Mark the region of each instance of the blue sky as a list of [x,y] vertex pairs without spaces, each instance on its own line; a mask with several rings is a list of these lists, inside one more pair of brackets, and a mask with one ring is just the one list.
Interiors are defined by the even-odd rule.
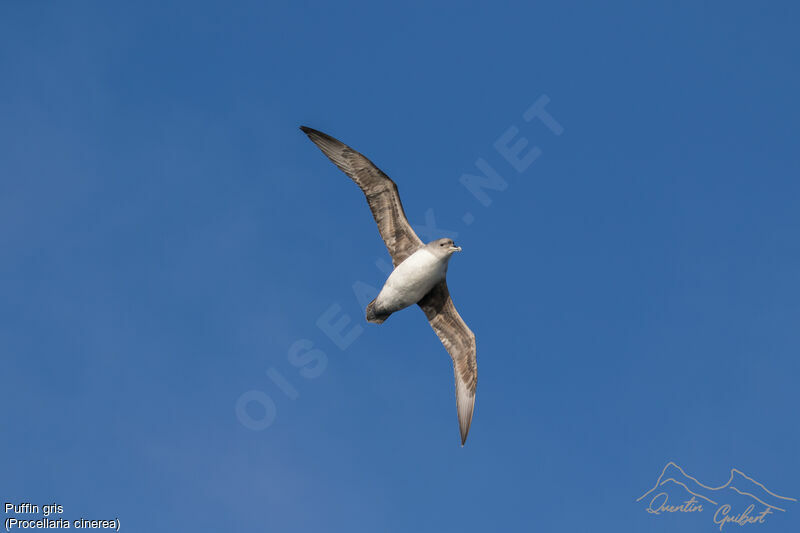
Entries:
[[[800,209],[798,6],[793,3],[598,3],[430,4],[205,2],[55,3],[5,2],[0,8],[0,344],[4,401],[0,416],[0,499],[62,504],[69,519],[118,517],[127,531],[717,531],[710,514],[651,516],[636,501],[671,459],[708,485],[722,485],[736,467],[780,494],[800,498],[800,429],[797,424],[800,329]],[[453,259],[447,276],[456,304],[478,339],[479,381],[475,415],[467,446],[460,449],[450,360],[418,309],[408,309],[378,327],[365,323],[354,283],[379,287],[385,278],[374,262],[388,259],[360,191],[296,129],[303,123],[329,133],[363,152],[397,181],[411,223],[424,226],[430,208],[439,229],[453,231],[464,252]],[[483,206],[458,180],[485,159],[508,184]],[[542,154],[519,173],[492,146],[511,126]],[[275,405],[269,428],[248,430],[235,406],[248,390]],[[331,308],[361,330],[343,350],[316,322]],[[749,529],[786,533],[800,526],[800,503]],[[289,357],[290,347],[304,339],[327,364],[308,374]],[[562,134],[521,116],[543,94]],[[263,420],[269,413],[250,403],[246,416]],[[290,385],[288,396],[276,383],[276,374]]]

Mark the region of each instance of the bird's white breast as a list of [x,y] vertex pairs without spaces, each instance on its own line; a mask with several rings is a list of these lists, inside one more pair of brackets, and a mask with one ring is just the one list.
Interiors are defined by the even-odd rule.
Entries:
[[424,248],[415,252],[394,269],[384,285],[376,300],[376,304],[382,309],[393,312],[417,303],[426,294],[440,281],[445,277],[448,261],[444,258],[439,258]]

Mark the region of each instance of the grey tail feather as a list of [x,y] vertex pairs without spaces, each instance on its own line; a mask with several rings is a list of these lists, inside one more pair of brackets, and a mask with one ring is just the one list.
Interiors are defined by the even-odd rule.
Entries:
[[369,322],[379,324],[383,323],[392,313],[390,312],[386,313],[375,309],[375,300],[371,301],[366,308],[366,320]]

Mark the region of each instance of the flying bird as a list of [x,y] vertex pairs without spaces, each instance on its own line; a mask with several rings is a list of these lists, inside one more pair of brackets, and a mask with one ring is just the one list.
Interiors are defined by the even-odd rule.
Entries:
[[453,254],[462,250],[451,239],[443,238],[425,244],[414,232],[405,215],[396,184],[366,157],[331,136],[308,127],[299,127],[334,164],[352,179],[363,191],[382,238],[392,258],[394,268],[377,297],[366,307],[366,321],[381,324],[392,314],[416,303],[423,310],[430,324],[451,357],[454,364],[456,400],[462,447],[466,440],[473,415],[477,378],[476,349],[475,335],[467,326],[457,311],[450,296],[446,281],[448,263]]

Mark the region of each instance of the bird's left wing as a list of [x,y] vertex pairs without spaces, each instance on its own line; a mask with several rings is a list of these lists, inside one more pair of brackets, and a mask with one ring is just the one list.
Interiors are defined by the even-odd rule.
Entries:
[[457,311],[450,297],[446,281],[442,280],[418,303],[425,313],[432,327],[452,358],[454,367],[458,416],[462,445],[464,445],[470,428],[474,407],[477,379],[476,345],[475,336],[465,323]]
[[349,176],[363,191],[382,238],[392,258],[395,267],[415,251],[423,244],[411,227],[405,215],[396,184],[366,157],[331,136],[301,125],[301,129],[335,165]]

